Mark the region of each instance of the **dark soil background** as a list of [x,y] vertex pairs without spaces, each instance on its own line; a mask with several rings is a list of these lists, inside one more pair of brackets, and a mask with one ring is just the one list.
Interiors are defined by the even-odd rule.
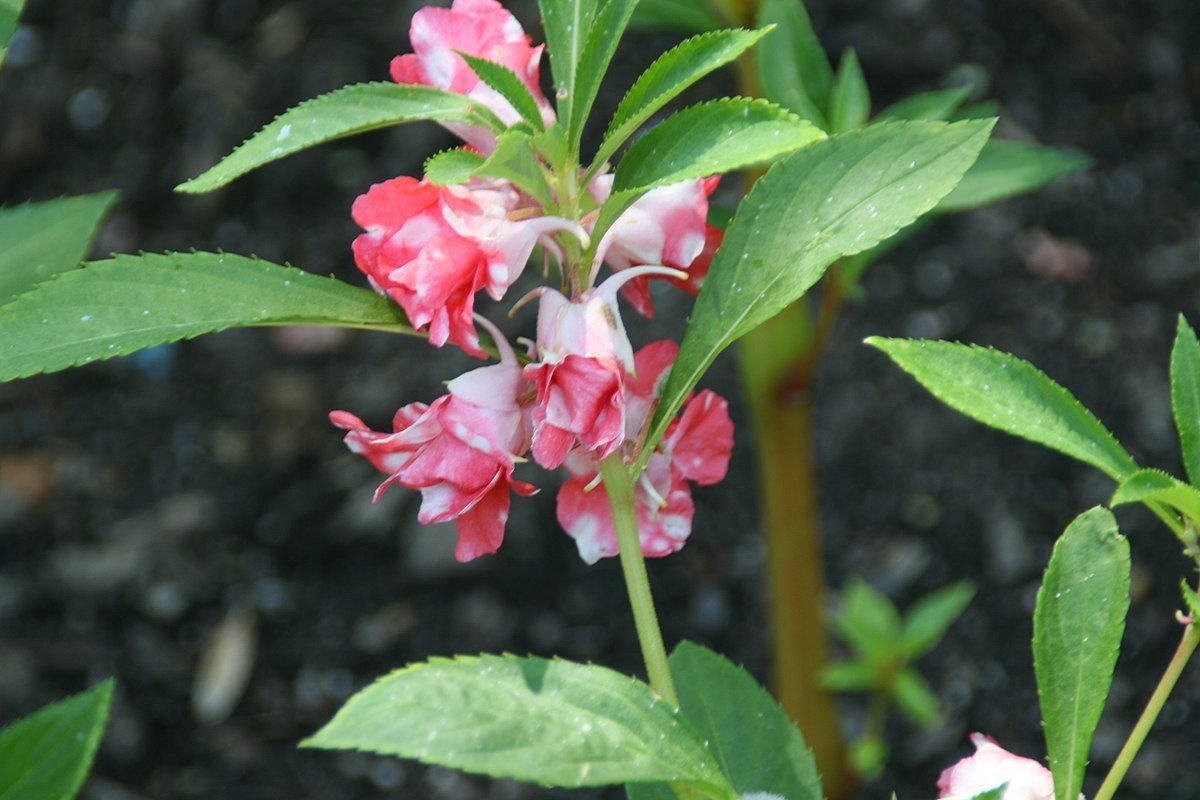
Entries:
[[[115,674],[121,686],[87,798],[512,798],[562,795],[395,761],[295,749],[355,690],[388,669],[435,654],[509,651],[554,654],[639,672],[639,657],[616,562],[586,568],[553,521],[553,480],[539,498],[517,502],[502,552],[463,567],[452,560],[453,532],[415,524],[416,493],[396,489],[371,506],[377,474],[345,450],[324,415],[348,408],[381,427],[399,404],[432,398],[470,359],[382,333],[317,341],[238,330],[75,371],[0,386],[0,721]],[[944,337],[991,344],[1033,360],[1090,405],[1143,463],[1181,471],[1169,410],[1167,360],[1177,313],[1200,317],[1200,58],[1200,9],[1193,0],[879,0],[812,2],[812,15],[830,52],[855,45],[875,93],[876,108],[915,91],[968,80],[1003,104],[1002,134],[1089,152],[1096,166],[1031,197],[942,221],[869,272],[865,302],[850,307],[836,330],[816,391],[825,534],[832,582],[861,574],[903,606],[930,589],[966,577],[980,584],[980,596],[940,649],[921,664],[947,708],[946,725],[930,732],[893,725],[894,758],[885,777],[861,796],[934,797],[937,772],[967,751],[966,733],[982,729],[1021,754],[1042,754],[1028,644],[1033,597],[1053,539],[1075,514],[1105,499],[1111,485],[1095,471],[982,428],[941,407],[860,340],[868,334]],[[117,188],[122,199],[100,235],[96,253],[225,248],[359,281],[350,254],[350,202],[373,182],[417,170],[422,159],[451,140],[434,125],[409,126],[331,145],[264,169],[213,195],[175,196],[170,188],[210,165],[269,118],[301,100],[351,82],[386,78],[389,58],[405,50],[413,2],[258,2],[254,0],[32,0],[0,80],[0,199],[7,203]],[[686,637],[711,645],[765,678],[764,586],[749,434],[743,424],[730,479],[698,494],[697,528],[684,552],[651,566],[669,643]],[[1188,565],[1147,513],[1120,512],[1135,553],[1135,600],[1111,703],[1098,735],[1094,776],[1107,767],[1175,646],[1177,583]],[[1189,671],[1130,775],[1124,798],[1200,798],[1200,672]],[[209,722],[191,708],[199,662],[215,637],[243,656],[256,644],[250,686],[229,716]],[[672,37],[632,35],[601,101],[607,108]],[[728,356],[709,380],[745,419]],[[687,306],[676,304],[637,340],[676,332]],[[692,96],[730,91],[723,77]],[[862,704],[845,701],[850,727],[858,723]],[[517,7],[532,30],[529,3]]]

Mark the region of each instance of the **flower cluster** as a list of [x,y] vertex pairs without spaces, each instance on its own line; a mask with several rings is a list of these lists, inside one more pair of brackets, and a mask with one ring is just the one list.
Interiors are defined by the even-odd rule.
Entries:
[[[601,235],[593,228],[612,187],[612,173],[602,173],[572,197],[557,196],[557,207],[548,208],[504,179],[479,178],[450,187],[402,176],[373,186],[353,204],[352,217],[364,231],[353,243],[354,260],[377,290],[393,298],[435,347],[452,344],[477,357],[488,357],[476,325],[488,331],[500,355],[499,363],[472,370],[449,382],[448,393],[430,404],[412,403],[396,412],[391,433],[373,431],[350,412],[333,411],[331,421],[346,432],[346,444],[388,475],[378,492],[396,483],[422,492],[421,523],[456,521],[459,534],[456,558],[466,561],[500,547],[513,493],[529,494],[537,490],[513,474],[529,457],[547,470],[565,467],[571,476],[558,494],[558,519],[589,563],[618,552],[612,514],[598,474],[598,462],[615,454],[628,463],[642,455],[643,438],[677,347],[672,341],[654,342],[634,352],[618,311],[618,292],[643,314],[653,316],[650,279],[663,279],[694,295],[721,240],[721,231],[707,224],[708,200],[718,178],[685,181],[646,192]],[[411,31],[413,53],[396,57],[390,71],[396,82],[431,86],[468,96],[508,125],[520,118],[510,103],[475,74],[459,52],[498,63],[518,76],[535,99],[545,126],[557,120],[539,85],[542,47],[533,45],[515,18],[495,0],[455,0],[451,8],[424,8],[414,16]],[[656,557],[679,550],[691,531],[693,511],[689,482],[712,484],[724,478],[734,438],[726,402],[709,390],[691,397],[649,456],[635,494],[643,553]],[[500,301],[521,275],[536,246],[557,263],[569,295],[544,285],[525,295],[538,300],[537,335],[522,359],[474,306],[479,290]],[[453,123],[445,126],[485,156],[496,149],[496,132],[479,125]],[[595,286],[596,271],[606,263],[615,274]],[[567,255],[580,250],[594,255],[586,264]]]

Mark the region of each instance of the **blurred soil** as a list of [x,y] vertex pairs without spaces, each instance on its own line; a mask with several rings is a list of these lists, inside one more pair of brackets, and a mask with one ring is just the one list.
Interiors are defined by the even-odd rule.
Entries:
[[[562,795],[384,759],[295,749],[355,690],[386,670],[435,654],[512,651],[569,657],[638,672],[640,660],[615,561],[587,569],[553,521],[553,478],[539,497],[517,503],[502,552],[465,566],[452,561],[453,531],[417,526],[415,494],[399,489],[369,503],[378,475],[344,450],[326,412],[345,408],[382,427],[401,403],[431,399],[470,359],[410,339],[358,333],[321,340],[255,330],[218,334],[130,358],[0,386],[0,719],[9,719],[111,674],[121,685],[88,800],[421,797],[448,800]],[[893,725],[894,758],[883,781],[864,788],[863,798],[932,798],[937,771],[965,753],[967,732],[984,730],[1018,753],[1042,753],[1027,640],[1034,595],[1054,537],[1075,514],[1107,498],[1107,480],[1064,458],[985,430],[940,406],[860,340],[870,334],[953,338],[993,345],[1033,360],[1094,410],[1143,463],[1180,472],[1167,391],[1167,360],[1177,313],[1200,317],[1200,9],[1193,0],[1010,0],[852,0],[810,4],[829,51],[856,46],[879,106],[915,91],[968,80],[1003,106],[1002,133],[1090,153],[1096,167],[1029,198],[939,222],[869,272],[864,301],[850,307],[836,330],[816,391],[828,567],[835,584],[860,574],[901,604],[961,577],[979,583],[979,597],[944,645],[921,664],[948,711],[945,726],[928,732]],[[382,131],[291,158],[203,198],[172,195],[172,186],[210,165],[265,121],[299,101],[351,82],[386,79],[389,57],[407,50],[407,23],[415,3],[161,0],[32,0],[0,81],[0,198],[9,203],[118,187],[123,198],[101,233],[96,253],[195,248],[254,254],[362,283],[350,257],[350,202],[373,182],[418,170],[421,160],[451,140],[432,124]],[[697,528],[685,551],[651,567],[668,641],[700,640],[764,676],[763,578],[749,435],[741,432],[730,479],[698,494]],[[1100,726],[1094,772],[1108,765],[1175,645],[1177,583],[1187,565],[1146,513],[1119,513],[1136,555],[1135,602],[1110,707]],[[1200,670],[1190,670],[1130,775],[1128,800],[1200,796]],[[192,710],[197,669],[215,637],[252,672],[239,699],[236,667]],[[601,101],[610,111],[633,76],[673,39],[639,34],[631,39]],[[639,342],[677,333],[687,306],[679,301],[634,333]],[[727,356],[707,381],[744,413]],[[850,727],[861,721],[861,702],[845,701]],[[690,97],[730,91],[722,77]]]

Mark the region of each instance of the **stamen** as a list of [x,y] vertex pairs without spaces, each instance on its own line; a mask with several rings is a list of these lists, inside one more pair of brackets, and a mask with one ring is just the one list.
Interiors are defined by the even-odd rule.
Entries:
[[473,314],[475,321],[483,327],[490,334],[500,353],[500,363],[517,364],[516,355],[507,339],[491,321],[479,314]]
[[514,316],[519,309],[532,300],[541,297],[547,291],[549,291],[550,287],[542,286],[532,290],[518,300],[507,313],[510,318]]

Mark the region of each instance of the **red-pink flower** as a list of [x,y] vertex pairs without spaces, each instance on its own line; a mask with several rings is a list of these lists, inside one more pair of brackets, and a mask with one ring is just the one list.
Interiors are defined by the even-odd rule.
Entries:
[[521,273],[538,239],[560,230],[572,230],[578,226],[558,218],[535,216],[513,221],[509,215],[530,209],[530,202],[505,181],[446,187],[404,176],[374,185],[354,202],[352,216],[366,232],[355,239],[353,246],[356,263],[369,277],[376,288],[398,301],[417,330],[428,327],[430,342],[439,347],[450,341],[475,356],[484,357],[475,328],[473,316],[475,292],[483,288],[497,301]]
[[1007,784],[1002,800],[1054,800],[1055,795],[1052,774],[1042,764],[1032,759],[1017,756],[1003,749],[992,738],[975,732],[970,738],[976,749],[975,754],[960,761],[942,772],[938,782],[939,798],[946,800],[966,799]]
[[[540,87],[540,62],[543,46],[534,47],[516,19],[497,0],[456,0],[450,8],[424,7],[413,16],[410,33],[414,53],[398,56],[391,62],[391,77],[398,83],[432,86],[468,96],[489,108],[505,123],[512,124],[520,118],[509,102],[481,80],[456,51],[501,64],[519,76],[537,101],[544,122],[550,126],[556,118]],[[447,128],[486,153],[494,149],[495,136],[483,127],[450,123]]]
[[370,430],[358,417],[341,410],[329,414],[334,425],[348,431],[344,441],[352,451],[366,457],[377,469],[389,475],[376,491],[376,498],[391,485],[397,483],[421,491],[422,501],[418,519],[423,524],[456,520],[459,534],[455,557],[464,562],[495,551],[501,544],[510,504],[509,489],[527,495],[537,491],[532,485],[512,479],[517,459],[529,449],[530,427],[518,400],[526,388],[521,369],[508,345],[498,334],[494,334],[504,355],[500,363],[467,372],[448,383],[449,393],[429,404],[411,403],[396,412],[391,435]]
[[[707,486],[724,479],[733,445],[733,428],[724,399],[706,389],[686,403],[682,416],[670,425],[638,481],[635,497],[639,536],[643,552],[648,557],[664,556],[681,549],[691,531],[694,509],[688,480]],[[598,483],[596,461],[576,451],[566,463],[574,476],[564,484],[557,497],[557,520],[575,541],[581,556],[588,564],[620,552],[608,497],[602,483]],[[635,357],[637,377],[627,384],[627,430],[630,441],[639,439],[657,398],[668,366],[673,363],[679,347],[672,342],[660,341],[640,349]]]

